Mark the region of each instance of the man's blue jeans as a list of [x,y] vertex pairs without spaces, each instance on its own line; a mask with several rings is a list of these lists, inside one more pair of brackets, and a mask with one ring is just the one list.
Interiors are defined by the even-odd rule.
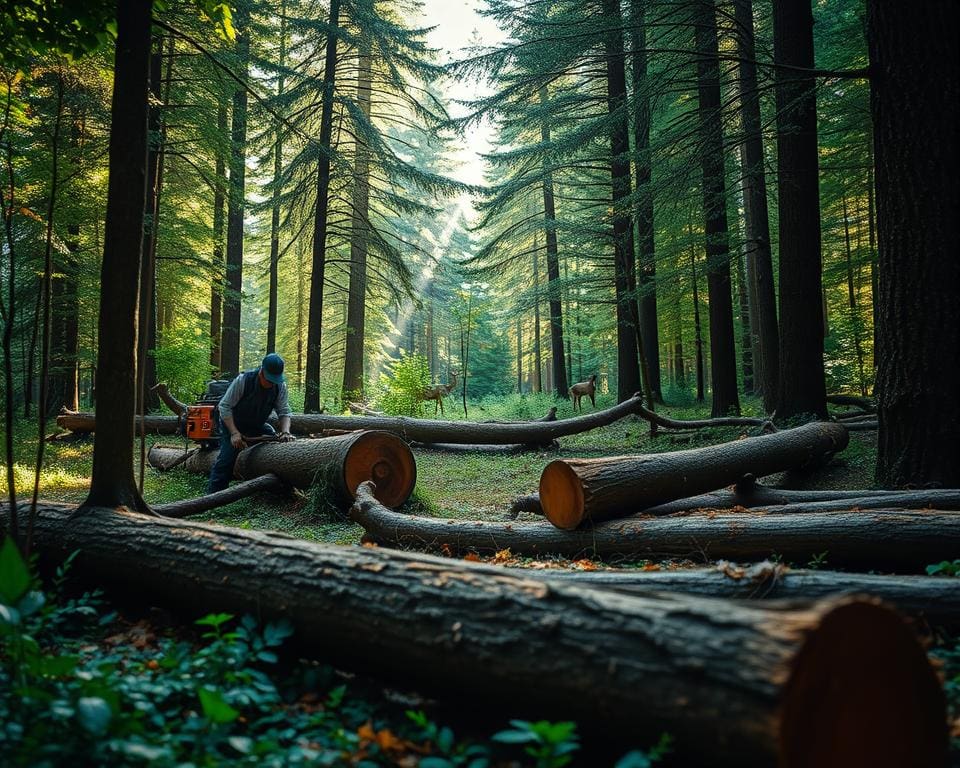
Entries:
[[[221,426],[221,433],[219,454],[215,463],[211,470],[206,490],[208,494],[225,489],[232,478],[235,461],[239,452],[233,447],[228,430]],[[258,435],[275,435],[277,431],[269,424],[264,424],[259,431]],[[257,436],[248,430],[243,433],[247,436]]]

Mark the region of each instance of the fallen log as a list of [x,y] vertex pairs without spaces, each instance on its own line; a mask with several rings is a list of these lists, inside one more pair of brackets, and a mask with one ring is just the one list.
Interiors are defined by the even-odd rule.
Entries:
[[465,444],[443,443],[412,443],[411,447],[416,449],[465,454],[476,453],[499,455],[507,455],[559,449],[559,445],[555,440],[545,445],[530,443],[508,444]]
[[879,429],[879,422],[876,420],[871,420],[869,421],[841,422],[849,431],[866,431]]
[[765,418],[741,417],[718,417],[696,420],[684,420],[671,418],[642,407],[638,413],[644,419],[660,427],[677,430],[696,430],[709,428],[732,427],[761,427],[764,431],[775,432],[778,431],[771,419]]
[[540,502],[547,519],[559,528],[574,529],[588,519],[596,522],[639,512],[648,507],[723,487],[738,481],[745,475],[761,476],[788,469],[808,466],[846,447],[849,436],[843,426],[828,422],[816,422],[776,433],[696,449],[659,454],[591,459],[556,459],[544,467],[539,484]]
[[281,491],[286,485],[275,474],[271,473],[250,480],[244,481],[220,491],[199,497],[150,506],[153,512],[168,517],[180,518],[210,510],[250,496],[260,492],[273,491]]
[[[336,437],[288,442],[264,442],[240,451],[234,467],[234,478],[245,480],[272,473],[285,483],[296,488],[305,489],[317,482],[325,482],[339,503],[351,503],[354,497],[353,493],[359,483],[372,479],[377,482],[378,500],[390,507],[400,506],[408,499],[415,485],[416,475],[415,460],[408,446],[394,434],[376,431],[362,431]],[[220,451],[208,450],[193,453],[181,463],[187,471],[208,475]],[[147,454],[150,465],[162,471],[181,458],[183,453],[175,449],[155,447]]]
[[827,395],[826,402],[830,404],[844,406],[852,406],[867,412],[875,412],[876,408],[875,401],[871,398],[858,396],[837,394],[835,395]]
[[367,416],[374,416],[381,417],[386,416],[384,412],[372,409],[362,404],[353,402],[348,402],[347,405],[352,412]]
[[[639,394],[610,408],[581,416],[547,422],[540,421],[497,424],[486,424],[463,421],[446,421],[400,417],[344,416],[321,414],[291,414],[291,432],[298,435],[320,434],[327,430],[373,430],[391,432],[410,442],[429,443],[484,444],[547,444],[556,439],[609,425],[624,417],[638,413],[642,401]],[[78,432],[95,432],[95,418],[93,413],[66,412],[57,417],[57,425]],[[147,432],[158,434],[175,434],[177,430],[177,416],[147,415],[146,420]],[[271,419],[270,423],[276,426],[276,419]]]
[[833,599],[772,611],[750,603],[665,593],[640,596],[540,581],[489,567],[377,549],[328,546],[278,534],[98,509],[75,514],[70,506],[43,504],[36,524],[36,546],[45,556],[62,557],[79,550],[73,569],[136,595],[138,601],[203,612],[214,610],[291,621],[300,648],[331,663],[407,682],[422,690],[491,700],[501,707],[506,694],[514,712],[629,728],[641,743],[670,731],[683,764],[762,766],[943,766],[947,744],[945,702],[940,683],[915,635],[898,615],[872,598]]
[[960,627],[960,589],[955,578],[918,575],[885,575],[791,569],[779,564],[766,561],[745,567],[725,562],[709,568],[642,571],[634,570],[599,570],[587,571],[561,568],[532,571],[531,577],[589,587],[615,590],[630,594],[648,594],[654,591],[667,591],[735,599],[815,599],[846,594],[868,594],[894,604],[900,611],[926,621],[931,625],[952,631]]
[[472,552],[488,553],[508,549],[519,555],[560,555],[572,558],[585,557],[609,560],[670,559],[757,561],[777,555],[786,562],[805,563],[824,553],[831,566],[917,573],[928,564],[954,558],[960,550],[960,512],[880,510],[793,514],[727,513],[697,516],[620,519],[570,531],[559,529],[545,522],[518,523],[469,521],[398,514],[380,504],[371,494],[371,484],[360,484],[349,516],[366,530],[364,539],[385,546],[447,552],[452,554]]

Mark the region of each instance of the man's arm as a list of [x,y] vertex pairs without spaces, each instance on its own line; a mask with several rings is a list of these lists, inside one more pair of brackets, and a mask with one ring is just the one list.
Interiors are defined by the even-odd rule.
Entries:
[[292,438],[290,431],[290,415],[292,412],[288,402],[287,389],[286,383],[279,386],[277,401],[276,400],[275,409],[279,418],[280,436],[281,440],[285,441]]
[[243,376],[238,376],[230,385],[218,405],[218,409],[222,423],[230,435],[233,447],[239,450],[246,446],[242,436],[236,426],[232,414],[233,406],[239,402],[243,394]]

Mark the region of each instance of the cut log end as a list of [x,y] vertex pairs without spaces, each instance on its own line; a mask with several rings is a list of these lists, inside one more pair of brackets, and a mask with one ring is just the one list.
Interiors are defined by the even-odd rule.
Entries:
[[780,765],[785,767],[869,765],[874,766],[942,766],[947,740],[944,697],[936,675],[911,629],[900,616],[877,601],[850,599],[829,612],[806,639],[795,660],[780,711]]
[[412,493],[416,480],[416,465],[412,454],[406,443],[395,435],[382,431],[370,431],[359,434],[350,447],[343,465],[344,486],[354,495],[361,482],[372,480],[376,486],[375,498],[387,507],[395,508],[403,504]]
[[585,513],[584,493],[583,482],[569,464],[561,460],[555,460],[548,464],[542,473],[539,485],[540,500],[544,515],[556,527],[567,530],[573,530],[583,522]]

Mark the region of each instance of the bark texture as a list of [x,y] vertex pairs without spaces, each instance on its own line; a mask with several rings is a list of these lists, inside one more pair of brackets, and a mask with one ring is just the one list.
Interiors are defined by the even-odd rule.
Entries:
[[[409,447],[396,436],[386,432],[364,431],[341,436],[285,443],[267,442],[254,445],[240,452],[234,467],[234,478],[246,480],[273,473],[287,484],[304,490],[319,482],[324,483],[340,503],[350,503],[360,482],[372,479],[378,483],[378,499],[389,507],[398,507],[408,499],[414,488],[416,477],[416,464]],[[181,463],[187,471],[209,474],[219,452],[213,450],[195,452]],[[151,466],[163,470],[184,453],[176,449],[153,447],[148,455]]]
[[697,560],[726,559],[738,561],[763,560],[776,554],[785,561],[805,563],[824,552],[830,565],[915,573],[931,563],[953,558],[960,547],[960,513],[931,510],[876,510],[793,514],[762,514],[755,511],[654,518],[630,517],[568,532],[543,522],[523,523],[511,522],[499,523],[420,517],[395,513],[373,500],[366,485],[358,487],[357,500],[351,511],[352,518],[366,529],[366,539],[383,545],[433,549],[451,553],[494,552],[509,548],[513,554],[601,558],[606,560],[681,558]]
[[540,478],[539,493],[545,516],[557,527],[570,530],[589,520],[595,522],[638,512],[645,508],[723,487],[737,482],[746,475],[762,476],[789,469],[807,466],[847,447],[848,435],[844,426],[820,422],[772,434],[695,449],[668,453],[593,459],[557,459],[547,465]]
[[939,682],[915,636],[897,614],[870,599],[829,600],[772,612],[751,604],[664,593],[644,597],[532,580],[477,565],[367,548],[345,548],[302,541],[282,535],[94,509],[70,517],[70,508],[49,506],[39,515],[38,547],[52,557],[80,550],[74,567],[111,584],[122,584],[143,599],[188,610],[218,610],[291,620],[300,644],[325,660],[408,681],[429,690],[490,697],[501,703],[506,689],[517,709],[533,706],[553,717],[631,727],[649,741],[665,730],[673,734],[686,760],[708,765],[843,766],[866,762],[872,766],[942,766],[947,743],[945,701]]
[[876,390],[880,429],[878,447],[877,480],[886,485],[960,485],[960,399],[956,390],[960,363],[960,216],[960,51],[956,32],[960,23],[960,5],[944,0],[913,4],[872,2],[868,2],[868,43],[871,65],[871,107],[874,129],[879,277]]

